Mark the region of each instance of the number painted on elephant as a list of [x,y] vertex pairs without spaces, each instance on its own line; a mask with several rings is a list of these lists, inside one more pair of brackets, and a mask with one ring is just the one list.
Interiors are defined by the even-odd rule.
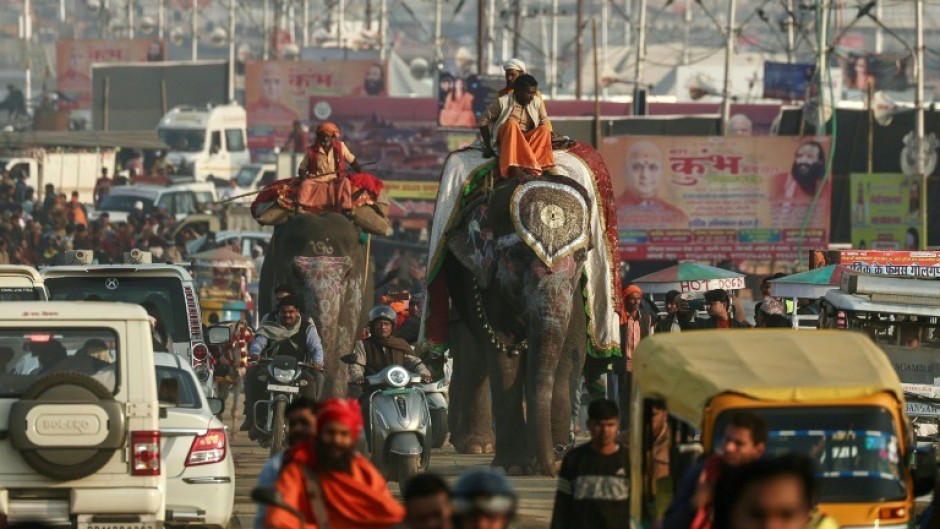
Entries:
[[320,241],[309,241],[308,244],[313,252],[323,255],[334,255],[334,247],[326,242]]
[[680,282],[680,292],[685,293],[685,292],[700,293],[715,289],[734,290],[744,289],[745,285],[743,278],[724,278],[720,279],[693,280]]

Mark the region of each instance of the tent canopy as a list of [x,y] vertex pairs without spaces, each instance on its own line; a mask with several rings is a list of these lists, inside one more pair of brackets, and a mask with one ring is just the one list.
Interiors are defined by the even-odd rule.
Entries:
[[834,264],[800,273],[794,274],[776,279],[770,281],[772,296],[786,298],[805,298],[816,299],[824,297],[829,290],[840,288],[841,277],[846,271],[853,272],[849,267]]
[[719,268],[692,262],[686,262],[640,277],[633,282],[648,294],[664,294],[671,290],[682,292],[704,293],[709,290],[716,289],[735,290],[744,288],[744,275],[734,272]]

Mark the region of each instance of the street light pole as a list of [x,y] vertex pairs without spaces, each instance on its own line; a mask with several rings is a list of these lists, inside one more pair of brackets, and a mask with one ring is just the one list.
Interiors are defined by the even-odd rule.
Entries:
[[22,31],[23,42],[25,53],[25,65],[24,63],[25,75],[24,90],[27,113],[32,109],[32,84],[31,61],[31,44],[32,30],[31,7],[31,0],[24,0],[24,13],[22,19],[23,26]]
[[643,65],[645,58],[646,28],[647,0],[640,0],[637,26],[636,52],[634,80],[634,96],[633,100],[634,114],[636,114],[638,109],[638,99],[641,90],[643,74]]
[[235,47],[235,29],[236,25],[235,16],[235,6],[236,0],[229,0],[228,25],[229,50],[228,85],[228,102],[232,104],[235,100],[235,56],[236,52]]
[[195,62],[198,58],[198,34],[197,36],[198,28],[198,0],[192,0],[192,14],[191,19],[192,23],[191,34],[192,39],[191,60]]
[[786,8],[787,8],[786,24],[787,32],[787,59],[789,65],[795,63],[795,37],[795,21],[793,17],[794,11],[794,0],[787,0]]
[[165,15],[165,0],[158,0],[157,27],[157,33],[158,39],[162,40],[164,37]]
[[135,36],[134,19],[134,4],[133,0],[127,0],[126,7],[126,21],[128,28],[128,38],[133,40]]
[[915,0],[915,56],[916,60],[915,119],[916,173],[921,178],[920,195],[920,214],[921,218],[920,249],[926,249],[928,240],[927,234],[928,228],[927,214],[928,196],[928,176],[925,169],[924,160],[925,149],[924,124],[924,55],[923,12],[923,0]]
[[264,0],[262,8],[263,12],[262,23],[262,35],[263,39],[262,48],[262,54],[263,60],[267,61],[269,58],[270,36],[270,21],[269,17],[270,5],[270,0]]
[[722,119],[722,132],[727,137],[730,119],[731,95],[731,81],[732,57],[736,35],[735,24],[736,4],[736,0],[730,0],[729,3],[727,19],[726,42],[724,72],[722,111],[721,115]]

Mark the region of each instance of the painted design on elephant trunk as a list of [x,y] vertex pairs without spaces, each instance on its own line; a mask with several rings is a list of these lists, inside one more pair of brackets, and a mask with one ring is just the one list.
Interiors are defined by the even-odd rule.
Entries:
[[336,346],[340,333],[340,316],[342,312],[343,296],[352,266],[352,260],[349,256],[339,257],[315,257],[295,256],[292,263],[304,282],[304,302],[309,315],[313,317],[325,348]]

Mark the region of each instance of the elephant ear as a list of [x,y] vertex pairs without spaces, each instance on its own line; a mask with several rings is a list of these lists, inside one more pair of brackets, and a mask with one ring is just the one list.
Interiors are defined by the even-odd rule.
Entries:
[[467,210],[462,213],[459,223],[450,230],[447,235],[447,247],[460,264],[473,275],[477,285],[482,288],[488,288],[495,273],[496,265],[495,253],[496,243],[493,233],[487,222],[489,206],[485,201],[479,200],[467,206]]

